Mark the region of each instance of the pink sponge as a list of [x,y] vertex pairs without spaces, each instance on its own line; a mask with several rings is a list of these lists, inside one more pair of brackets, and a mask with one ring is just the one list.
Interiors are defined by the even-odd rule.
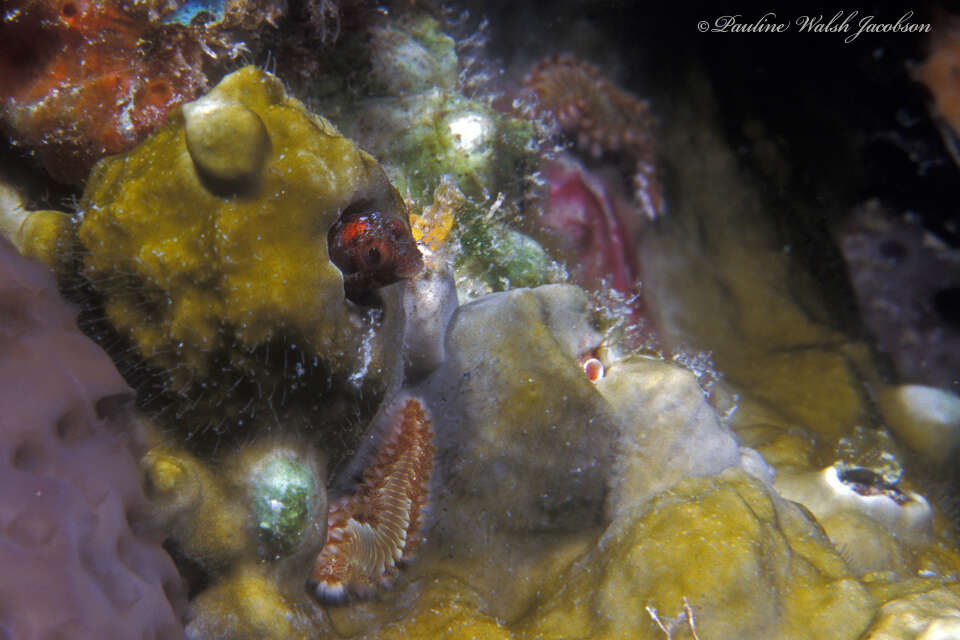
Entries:
[[131,639],[184,638],[181,621],[184,604],[181,581],[171,560],[144,525],[147,503],[140,486],[137,463],[143,443],[130,402],[132,394],[105,353],[75,327],[76,311],[59,298],[53,277],[46,268],[22,258],[0,238],[0,638]]

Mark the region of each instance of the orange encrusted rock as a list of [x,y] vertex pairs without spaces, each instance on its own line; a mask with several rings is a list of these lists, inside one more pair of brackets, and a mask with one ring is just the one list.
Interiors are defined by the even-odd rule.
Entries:
[[0,122],[14,140],[36,153],[40,162],[58,181],[75,184],[82,183],[95,162],[104,156],[128,150],[164,121],[171,108],[194,97],[206,86],[201,43],[179,25],[155,24],[139,4],[122,0],[12,0],[4,4],[0,42]]

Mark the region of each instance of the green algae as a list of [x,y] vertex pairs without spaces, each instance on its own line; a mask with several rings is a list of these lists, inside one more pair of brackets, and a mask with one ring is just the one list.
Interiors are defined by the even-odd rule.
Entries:
[[547,284],[559,283],[567,281],[566,272],[533,238],[509,227],[501,218],[469,203],[461,210],[455,233],[461,247],[454,260],[459,290],[464,301],[486,293],[526,287],[531,288]]

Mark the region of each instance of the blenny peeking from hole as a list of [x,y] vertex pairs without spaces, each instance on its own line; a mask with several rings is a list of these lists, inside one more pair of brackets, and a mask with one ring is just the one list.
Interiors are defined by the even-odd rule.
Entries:
[[400,218],[377,210],[371,202],[361,201],[345,210],[330,230],[328,237],[328,252],[332,261],[343,273],[345,290],[348,297],[356,301],[371,291],[416,274],[422,267],[423,261],[408,224]]
[[285,91],[279,79],[252,66],[227,75],[210,93],[173,111],[170,120],[133,150],[101,160],[90,176],[76,216],[37,211],[19,225],[16,237],[23,252],[43,258],[58,270],[65,289],[80,291],[90,331],[113,356],[127,381],[138,390],[138,402],[175,440],[185,438],[192,452],[204,456],[265,431],[294,433],[326,452],[331,475],[346,460],[383,399],[399,386],[403,373],[403,330],[402,287],[390,286],[415,273],[422,265],[403,201],[376,160]]

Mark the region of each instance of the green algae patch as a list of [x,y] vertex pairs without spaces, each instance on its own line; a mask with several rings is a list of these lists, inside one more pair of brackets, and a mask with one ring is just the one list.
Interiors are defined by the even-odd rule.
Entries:
[[480,291],[485,293],[521,288],[530,288],[566,281],[566,273],[533,238],[508,227],[502,222],[493,220],[467,207],[456,231],[462,247],[456,258],[456,270],[458,278],[458,289],[472,293],[466,297],[477,297]]
[[385,119],[398,125],[388,139],[373,142],[379,156],[396,169],[390,174],[401,193],[409,193],[417,202],[426,200],[443,175],[452,175],[466,195],[477,202],[483,202],[496,196],[498,190],[513,197],[522,194],[525,188],[524,177],[535,169],[539,159],[534,146],[534,129],[530,123],[501,116],[488,105],[452,91],[433,89],[423,93],[367,107],[366,120]]

